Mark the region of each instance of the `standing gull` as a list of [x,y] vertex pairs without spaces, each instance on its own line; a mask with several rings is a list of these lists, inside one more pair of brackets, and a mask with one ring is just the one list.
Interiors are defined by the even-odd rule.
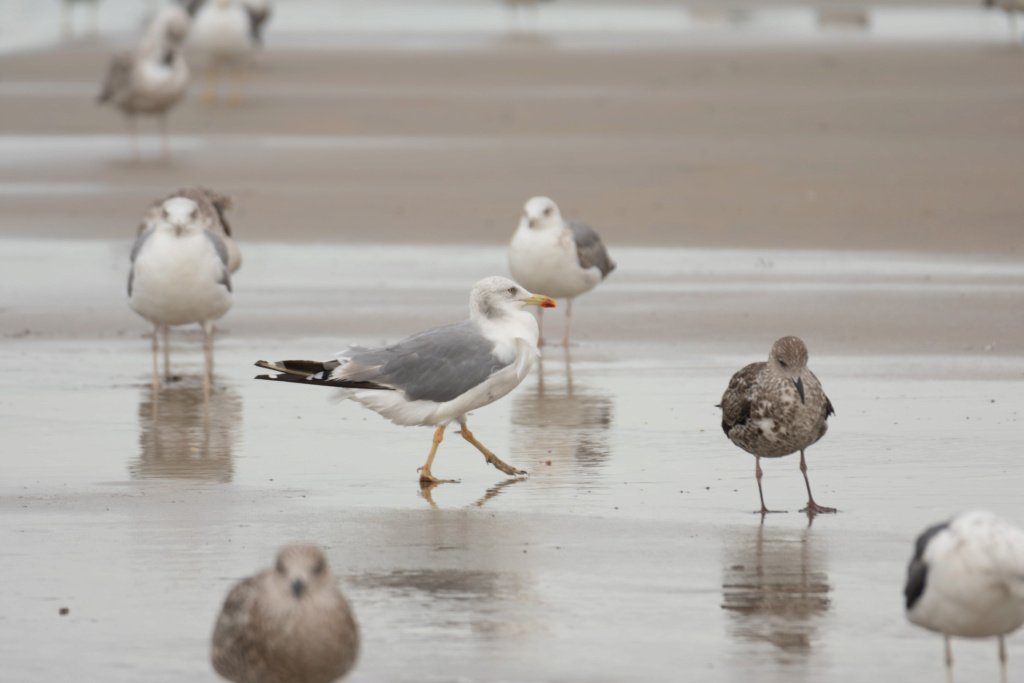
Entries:
[[723,431],[733,443],[755,456],[755,473],[758,484],[762,515],[771,511],[765,507],[761,485],[762,472],[759,461],[761,457],[781,457],[800,450],[800,468],[804,477],[809,499],[803,511],[808,513],[835,512],[834,508],[820,506],[815,502],[811,493],[804,454],[806,448],[820,439],[827,430],[827,418],[835,412],[817,378],[807,367],[808,353],[804,341],[792,335],[778,339],[773,345],[767,362],[754,362],[734,374],[721,401]]
[[359,632],[349,605],[337,586],[322,549],[313,545],[290,545],[278,552],[275,568],[246,579],[236,585],[228,595],[216,624],[212,640],[211,660],[216,671],[225,678],[236,683],[328,683],[344,676],[356,662],[359,646]]
[[205,54],[207,62],[205,104],[214,104],[217,100],[217,81],[220,69],[225,68],[232,74],[233,89],[228,101],[237,105],[242,102],[241,85],[245,63],[262,39],[260,31],[267,14],[261,16],[240,0],[192,0],[188,6],[194,17],[193,43]]
[[432,447],[419,477],[423,485],[443,481],[433,476],[430,468],[446,427],[452,420],[460,423],[462,436],[479,450],[489,463],[510,476],[526,473],[508,465],[477,441],[466,425],[467,413],[502,398],[522,382],[540,353],[537,347],[539,332],[535,318],[522,309],[527,306],[555,307],[555,302],[546,296],[535,295],[505,277],[489,277],[475,283],[470,294],[470,319],[433,328],[389,346],[372,348],[352,346],[338,354],[336,360],[322,362],[295,360],[273,362],[259,361],[255,365],[281,373],[274,376],[262,375],[256,378],[343,388],[341,397],[354,400],[402,426],[436,426]]
[[131,268],[128,281],[129,304],[134,311],[154,325],[153,348],[154,379],[158,377],[157,358],[160,332],[164,342],[164,377],[170,380],[169,361],[169,326],[199,323],[204,332],[205,385],[212,379],[212,343],[213,324],[231,308],[232,300],[228,250],[219,236],[205,229],[197,202],[184,197],[174,197],[163,202],[158,217],[137,239],[131,253]]
[[159,116],[163,157],[169,158],[166,116],[168,111],[180,101],[188,87],[189,71],[183,55],[182,46],[189,30],[190,18],[182,7],[171,5],[161,9],[150,24],[138,48],[134,53],[116,56],[111,62],[98,101],[102,103],[111,102],[128,116],[133,159],[139,158],[137,138],[137,115],[142,114]]
[[[591,290],[614,270],[616,266],[597,233],[587,225],[563,219],[555,202],[547,197],[534,197],[525,204],[523,215],[509,245],[509,263],[512,276],[528,288],[548,292],[552,298],[567,298],[565,335],[561,345],[569,346],[570,329],[573,299]],[[542,312],[538,315],[541,334],[539,344],[543,346]]]
[[202,186],[192,186],[176,190],[163,199],[154,202],[139,228],[140,235],[149,228],[154,226],[161,216],[164,202],[175,197],[183,197],[194,201],[199,209],[199,217],[205,229],[219,236],[224,243],[229,255],[229,269],[232,274],[239,270],[241,263],[241,253],[233,238],[230,225],[224,213],[233,206],[231,198],[216,191]]
[[1020,38],[1017,25],[1017,13],[1024,13],[1024,0],[983,0],[983,5],[987,8],[997,7],[1001,9],[1006,13],[1010,31],[1011,39],[1011,44],[1018,45],[1020,42]]
[[916,540],[914,554],[910,562],[905,590],[907,617],[913,623],[944,635],[948,681],[953,682],[951,637],[985,638],[998,635],[1002,682],[1007,682],[1007,658],[1005,636],[1024,624],[1024,531],[987,511],[969,511],[927,529]]

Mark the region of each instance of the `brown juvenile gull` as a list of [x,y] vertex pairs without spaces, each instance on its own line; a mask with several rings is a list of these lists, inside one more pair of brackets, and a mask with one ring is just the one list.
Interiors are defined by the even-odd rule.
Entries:
[[835,412],[817,378],[807,367],[808,352],[804,342],[794,335],[777,339],[773,345],[767,362],[754,362],[734,374],[721,401],[723,431],[733,443],[755,456],[755,472],[761,500],[761,514],[772,512],[765,507],[761,485],[762,472],[759,461],[761,457],[776,458],[800,451],[800,468],[805,479],[809,500],[804,512],[835,512],[834,508],[820,506],[815,502],[811,493],[804,454],[806,448],[820,439],[827,430],[827,418]]
[[323,551],[316,545],[290,545],[279,551],[274,569],[264,571],[237,584],[228,595],[216,624],[212,640],[211,660],[214,668],[221,676],[236,683],[328,683],[344,676],[356,662],[359,646],[359,632],[349,605],[337,586]]
[[[570,346],[569,338],[573,299],[591,290],[616,268],[598,234],[588,225],[563,219],[555,202],[547,197],[533,197],[525,204],[523,214],[509,246],[509,264],[513,278],[532,290],[543,291],[553,298],[567,298],[565,335],[561,345]],[[541,310],[538,316],[541,333],[538,345],[544,345]]]
[[537,344],[539,331],[535,317],[522,309],[529,305],[555,307],[555,302],[547,296],[535,295],[509,279],[495,276],[477,281],[470,292],[470,319],[435,327],[389,346],[373,348],[352,346],[327,362],[291,360],[274,362],[258,361],[255,365],[280,373],[274,376],[260,375],[255,378],[341,388],[341,399],[352,399],[402,426],[436,426],[433,444],[426,462],[419,470],[422,485],[442,482],[431,474],[431,466],[447,424],[458,420],[462,436],[483,454],[487,462],[508,475],[527,474],[507,464],[480,443],[467,428],[467,413],[504,397],[521,383],[540,354]]
[[224,213],[233,206],[231,198],[205,186],[192,186],[179,189],[169,194],[163,199],[155,201],[151,206],[138,230],[139,236],[160,218],[164,202],[175,197],[183,197],[191,200],[197,204],[199,211],[199,217],[205,229],[219,236],[227,249],[229,270],[232,274],[238,271],[242,261],[239,249],[233,238],[231,228]]
[[170,157],[166,121],[167,112],[181,100],[188,86],[189,71],[183,55],[182,45],[189,31],[190,19],[184,8],[173,5],[161,9],[151,23],[135,53],[116,56],[110,64],[98,102],[114,104],[128,116],[133,159],[139,159],[137,139],[137,115],[142,114],[159,116],[162,142],[162,153],[165,158]]
[[929,527],[916,540],[914,554],[909,564],[905,592],[907,617],[913,623],[944,635],[948,681],[953,681],[951,636],[974,638],[998,637],[1002,682],[1007,680],[1007,658],[1005,636],[1024,625],[1024,531],[990,512],[977,510],[962,513],[945,522]]

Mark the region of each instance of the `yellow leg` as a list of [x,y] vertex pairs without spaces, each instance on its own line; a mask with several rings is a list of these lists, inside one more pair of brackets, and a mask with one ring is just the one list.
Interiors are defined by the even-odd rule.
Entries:
[[232,90],[229,100],[230,105],[239,106],[244,104],[244,98],[242,94],[242,83],[244,79],[244,65],[240,64],[236,64],[231,68],[232,78]]
[[203,97],[204,104],[209,105],[214,105],[217,101],[217,76],[218,68],[216,64],[211,63],[207,65],[206,76],[206,90]]
[[506,474],[513,475],[524,475],[528,473],[515,468],[505,463],[492,452],[479,442],[468,429],[466,424],[462,423],[461,433],[464,438],[472,444],[484,455],[487,462]]
[[431,467],[438,448],[443,439],[443,435],[445,430],[445,425],[437,426],[433,439],[433,443],[426,463],[419,469],[421,485],[426,486],[427,485],[445,482],[454,482],[454,480],[444,480],[434,477],[431,472]]

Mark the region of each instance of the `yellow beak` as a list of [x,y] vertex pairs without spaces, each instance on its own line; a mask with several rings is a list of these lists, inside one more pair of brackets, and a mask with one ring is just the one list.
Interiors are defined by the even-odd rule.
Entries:
[[542,295],[535,295],[523,301],[525,305],[536,305],[545,308],[552,308],[557,306],[554,300],[549,297]]

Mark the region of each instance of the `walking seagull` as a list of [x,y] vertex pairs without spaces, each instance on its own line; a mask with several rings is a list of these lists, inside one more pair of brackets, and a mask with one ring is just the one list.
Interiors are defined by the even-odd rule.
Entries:
[[555,302],[547,296],[535,295],[505,277],[489,277],[475,283],[470,294],[470,319],[429,329],[389,346],[372,348],[352,346],[337,355],[337,359],[324,362],[292,360],[274,362],[258,361],[255,365],[280,373],[274,376],[260,375],[255,378],[341,388],[341,398],[354,400],[401,426],[435,426],[434,441],[426,462],[419,470],[422,485],[444,481],[433,476],[431,466],[447,425],[458,420],[463,437],[481,451],[487,462],[508,475],[527,474],[505,463],[475,438],[466,425],[467,413],[502,398],[521,383],[540,354],[537,344],[539,333],[535,318],[522,309],[527,306],[555,307]]
[[801,511],[810,513],[835,512],[834,508],[820,506],[815,502],[811,493],[804,454],[806,448],[820,439],[827,432],[827,418],[835,413],[817,378],[807,367],[808,353],[803,341],[793,335],[778,339],[773,345],[767,362],[754,362],[734,374],[721,401],[723,431],[734,444],[755,456],[755,471],[761,502],[761,515],[772,512],[765,507],[761,483],[760,457],[776,458],[800,451],[800,468],[804,477],[809,499],[806,507]]
[[905,590],[907,617],[913,623],[944,635],[946,668],[949,682],[953,681],[951,636],[974,638],[998,637],[1002,682],[1007,682],[1007,658],[1005,637],[1024,624],[1024,531],[987,511],[971,511],[957,515],[948,521],[928,528],[916,540],[914,554],[909,564]]
[[138,160],[137,119],[138,114],[159,116],[163,158],[169,158],[166,113],[181,100],[188,86],[189,71],[181,48],[189,30],[190,20],[186,11],[179,6],[170,5],[160,10],[148,28],[135,53],[116,56],[110,64],[98,101],[100,103],[112,103],[127,115],[133,159]]
[[[544,291],[554,298],[567,298],[565,334],[561,346],[570,346],[570,329],[573,299],[591,290],[616,268],[598,234],[590,227],[581,223],[563,220],[557,205],[548,197],[534,197],[525,203],[523,215],[509,245],[509,264],[513,278],[532,290]],[[544,345],[542,330],[542,309],[537,321],[541,331],[539,344]]]
[[322,549],[313,545],[293,545],[282,548],[277,556],[275,567],[240,582],[229,593],[216,623],[212,641],[211,660],[216,671],[226,679],[239,683],[328,683],[344,676],[354,665],[359,651],[359,632],[350,607],[337,586]]
[[163,202],[158,218],[137,239],[131,253],[131,268],[128,281],[129,304],[134,311],[154,325],[153,348],[154,383],[159,385],[157,359],[161,332],[164,346],[164,378],[170,380],[168,335],[170,326],[199,323],[203,328],[205,369],[203,385],[208,385],[212,378],[213,324],[231,308],[232,298],[228,250],[219,236],[205,229],[196,202],[183,197],[174,197]]
[[242,260],[240,251],[232,236],[231,227],[224,213],[233,206],[231,198],[216,191],[202,186],[193,186],[179,189],[164,198],[153,203],[139,228],[139,235],[149,228],[154,226],[161,216],[164,202],[175,197],[184,197],[195,202],[199,209],[199,217],[205,229],[217,235],[224,243],[229,255],[228,263],[230,272],[233,274],[239,270]]

